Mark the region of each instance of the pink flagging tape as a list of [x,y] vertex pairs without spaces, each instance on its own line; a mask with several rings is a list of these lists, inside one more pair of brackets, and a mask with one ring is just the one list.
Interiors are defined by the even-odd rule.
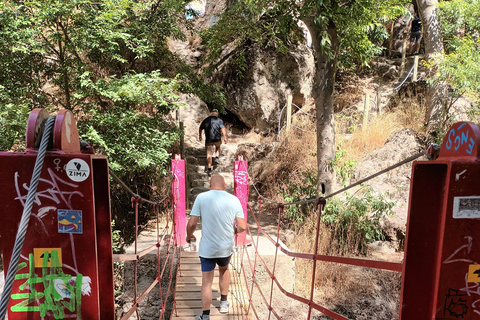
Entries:
[[[248,215],[248,199],[249,193],[248,182],[248,162],[243,160],[243,157],[239,156],[239,161],[235,161],[234,170],[234,193],[240,201],[241,203],[244,215],[245,221],[247,221]],[[235,241],[236,245],[241,246],[248,244],[250,242],[246,238],[246,231],[236,235]]]
[[182,246],[186,244],[186,207],[185,170],[185,161],[181,159],[181,155],[175,155],[175,159],[171,161],[172,174],[174,179],[172,186],[172,190],[174,205],[175,233],[175,238],[177,245]]

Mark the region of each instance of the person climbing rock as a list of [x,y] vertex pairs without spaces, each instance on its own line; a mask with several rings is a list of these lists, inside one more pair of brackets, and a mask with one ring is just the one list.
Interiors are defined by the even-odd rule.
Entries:
[[214,174],[210,180],[210,191],[205,192],[198,195],[193,205],[187,227],[187,233],[186,238],[187,242],[196,241],[194,234],[200,217],[201,217],[202,233],[198,251],[201,262],[202,278],[201,299],[202,297],[202,315],[197,315],[194,320],[205,320],[210,319],[210,307],[212,300],[212,286],[214,275],[214,269],[218,264],[219,272],[219,285],[221,297],[220,306],[220,313],[228,313],[230,305],[228,301],[228,293],[230,282],[230,276],[228,268],[229,263],[234,250],[234,235],[242,232],[246,230],[246,223],[244,217],[242,206],[238,198],[226,192],[226,184],[224,178],[218,174]]
[[213,109],[210,116],[203,120],[199,128],[199,141],[202,141],[202,131],[205,130],[205,142],[207,158],[207,165],[206,172],[210,177],[212,173],[212,157],[215,152],[215,163],[219,165],[220,161],[219,158],[222,141],[222,137],[225,144],[227,144],[227,136],[225,127],[223,121],[218,117],[219,113],[217,109]]
[[410,36],[408,52],[406,53],[410,54],[412,53],[414,46],[415,48],[415,54],[418,54],[420,49],[420,44],[422,37],[422,22],[420,18],[418,17],[418,13],[415,13],[415,15],[410,21],[408,29],[409,35]]

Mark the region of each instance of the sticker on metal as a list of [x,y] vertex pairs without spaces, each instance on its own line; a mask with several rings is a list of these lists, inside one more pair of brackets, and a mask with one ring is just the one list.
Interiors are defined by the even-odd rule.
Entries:
[[[62,253],[61,248],[34,248],[34,256],[35,268],[52,267],[62,267]],[[52,264],[53,261],[53,266]]]
[[455,197],[453,207],[453,219],[475,219],[480,218],[480,196],[467,196],[463,197]]
[[472,283],[470,282],[480,283],[480,265],[469,265],[469,268],[467,282]]
[[82,234],[83,230],[82,211],[80,210],[74,210],[58,209],[58,233],[65,233]]
[[67,163],[66,168],[67,176],[73,181],[78,182],[82,182],[86,180],[89,176],[90,174],[90,168],[88,164],[84,160],[76,158],[71,160]]

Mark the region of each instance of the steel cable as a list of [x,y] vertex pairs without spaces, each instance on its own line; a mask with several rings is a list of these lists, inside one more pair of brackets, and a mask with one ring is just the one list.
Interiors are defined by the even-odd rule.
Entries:
[[[294,202],[282,203],[269,199],[260,194],[260,193],[253,182],[252,184],[259,197],[266,201],[276,205],[283,206],[298,205],[305,204],[314,203],[321,198],[322,199],[326,199],[334,196],[338,194],[346,191],[365,182],[370,180],[382,174],[392,170],[402,165],[412,161],[424,155],[424,152],[419,152],[395,164],[373,174],[350,185],[327,195],[322,197],[311,199],[302,200]],[[249,175],[249,179],[252,180],[251,178]]]
[[48,118],[43,134],[41,142],[38,152],[24,208],[19,226],[6,277],[4,289],[0,303],[0,319],[4,320],[6,315],[7,310],[13,285],[17,271],[18,264],[25,238],[37,189],[39,182],[47,149],[56,118],[54,115]]

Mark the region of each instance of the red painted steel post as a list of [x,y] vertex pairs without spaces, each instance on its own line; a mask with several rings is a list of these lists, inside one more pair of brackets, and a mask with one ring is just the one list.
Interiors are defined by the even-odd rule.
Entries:
[[181,156],[177,154],[171,164],[173,178],[172,187],[172,191],[174,204],[175,234],[175,238],[177,245],[182,246],[186,244],[186,225],[187,221],[186,216],[186,204],[185,165],[185,161],[181,159]]
[[[26,320],[72,318],[94,320],[115,319],[114,306],[113,272],[110,218],[108,163],[106,157],[81,153],[76,123],[72,113],[66,109],[57,114],[53,132],[53,149],[47,151],[39,182],[17,274],[13,287],[8,310],[8,320]],[[0,248],[3,253],[4,270],[8,268],[20,219],[22,214],[37,153],[38,141],[42,133],[42,124],[49,115],[44,109],[35,109],[31,114],[28,121],[26,142],[27,150],[23,152],[0,152],[0,201],[2,205],[0,213]]]
[[[248,202],[249,190],[248,185],[249,181],[248,176],[248,162],[244,161],[244,157],[239,155],[237,160],[234,165],[234,193],[236,197],[240,200],[244,214],[245,221],[248,221]],[[241,246],[247,245],[250,241],[246,239],[247,231],[243,232],[235,236],[235,241],[236,245]]]
[[401,298],[400,320],[423,319],[480,319],[480,232],[480,147],[480,129],[477,125],[467,122],[454,123],[444,138],[438,159],[431,161],[417,161],[413,162],[408,216]]
[[[314,250],[314,255],[318,255],[318,247],[319,235],[320,227],[321,215],[324,205],[325,207],[326,201],[323,199],[319,200],[317,200],[316,205],[316,207],[318,210],[317,220],[315,241]],[[312,305],[314,297],[315,284],[316,272],[317,260],[313,259],[313,266],[311,282],[310,303],[308,311],[307,320],[310,320],[311,318]]]

